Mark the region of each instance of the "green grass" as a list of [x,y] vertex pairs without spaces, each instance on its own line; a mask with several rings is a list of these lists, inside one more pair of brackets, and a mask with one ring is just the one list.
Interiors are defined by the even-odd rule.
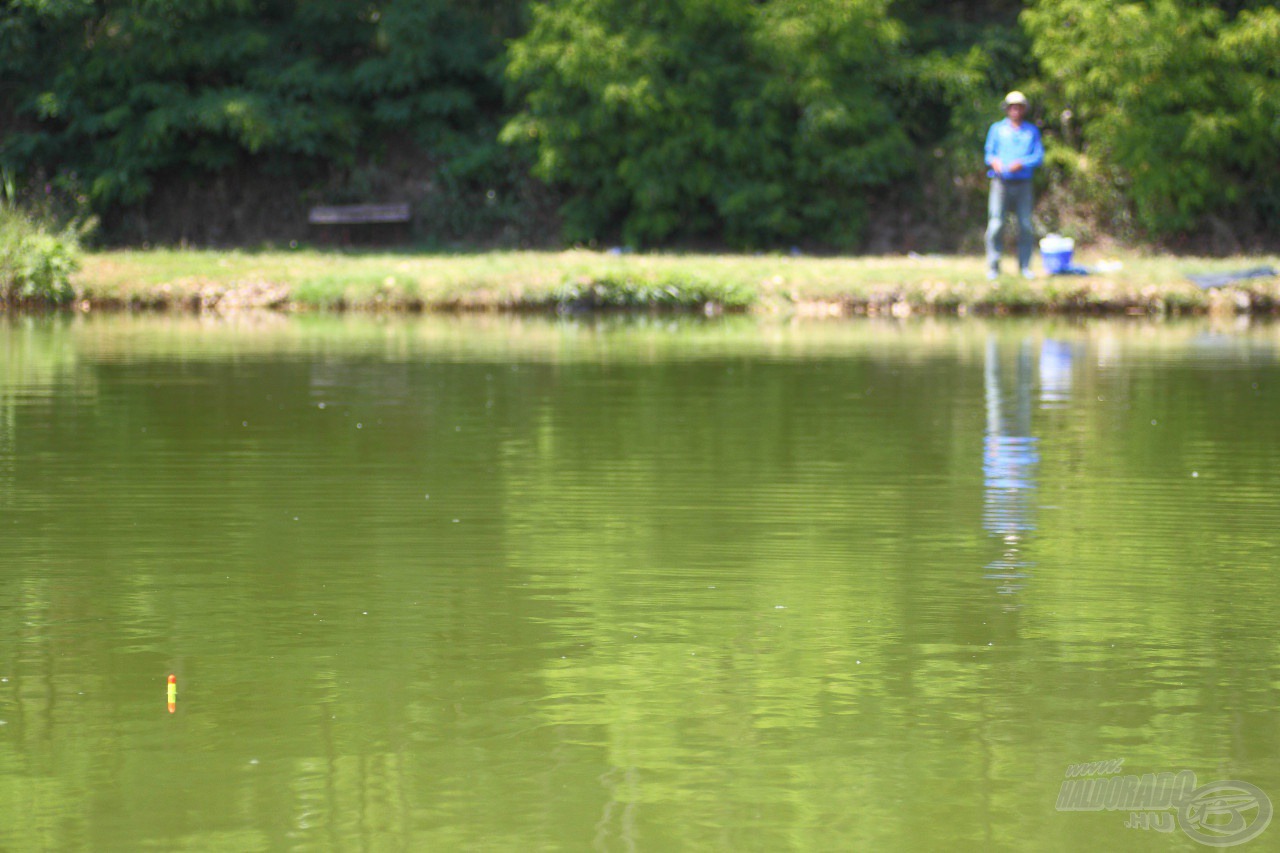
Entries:
[[80,297],[91,305],[194,305],[206,308],[267,307],[309,309],[404,310],[602,309],[619,308],[751,310],[772,313],[990,312],[997,313],[1049,310],[1089,312],[1199,312],[1213,310],[1270,310],[1280,302],[1280,282],[1258,278],[1232,291],[1203,292],[1185,279],[1185,274],[1280,263],[1276,257],[1208,259],[1130,254],[1103,257],[1084,252],[1075,260],[1086,266],[1105,260],[1120,260],[1122,269],[1098,276],[985,279],[982,258],[953,256],[811,258],[780,255],[652,254],[619,255],[586,251],[436,254],[407,251],[327,251],[309,249],[264,251],[136,250],[86,253],[76,283]]

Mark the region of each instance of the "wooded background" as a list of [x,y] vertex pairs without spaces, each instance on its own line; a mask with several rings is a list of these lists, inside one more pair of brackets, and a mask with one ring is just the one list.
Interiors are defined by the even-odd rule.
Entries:
[[1277,245],[1273,226],[1280,218],[1280,12],[1269,2],[1034,0],[552,0],[3,0],[0,4],[0,157],[5,193],[50,216],[97,216],[101,241],[239,244],[307,238],[305,211],[311,203],[413,201],[416,238],[428,244],[482,246],[563,244],[825,250],[937,251],[976,247],[985,214],[984,133],[1009,88],[1028,92],[1049,153],[1039,179],[1041,225],[1079,237],[1226,252]]

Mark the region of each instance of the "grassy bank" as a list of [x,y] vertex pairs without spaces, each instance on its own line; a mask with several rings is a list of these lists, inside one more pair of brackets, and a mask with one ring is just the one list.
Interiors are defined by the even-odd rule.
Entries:
[[392,310],[516,310],[636,307],[816,314],[996,313],[1030,311],[1129,313],[1275,312],[1280,304],[1280,282],[1275,278],[1252,279],[1230,289],[1205,291],[1186,280],[1187,274],[1280,264],[1278,257],[1206,259],[1138,255],[1092,256],[1087,252],[1075,260],[1086,266],[1110,262],[1119,269],[1096,275],[986,280],[981,258],[949,256],[819,258],[772,255],[614,254],[584,251],[429,254],[410,252],[349,252],[300,249],[258,252],[189,250],[112,251],[86,254],[76,284],[81,308],[186,308],[227,311],[246,308]]

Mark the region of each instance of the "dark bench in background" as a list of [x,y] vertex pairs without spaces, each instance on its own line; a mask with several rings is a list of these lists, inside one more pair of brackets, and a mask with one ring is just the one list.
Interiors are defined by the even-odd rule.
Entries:
[[345,242],[351,242],[351,227],[359,227],[366,237],[393,236],[407,237],[407,226],[411,219],[411,205],[407,203],[334,205],[312,207],[308,214],[308,224],[314,227],[334,228]]

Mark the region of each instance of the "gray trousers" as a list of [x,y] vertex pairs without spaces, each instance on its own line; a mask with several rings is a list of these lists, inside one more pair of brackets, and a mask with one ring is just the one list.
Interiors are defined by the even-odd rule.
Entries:
[[1036,243],[1036,237],[1032,220],[1033,200],[1031,180],[1005,181],[995,177],[990,184],[988,219],[985,242],[988,267],[992,270],[998,269],[1004,233],[1005,220],[1010,212],[1015,213],[1018,223],[1018,257],[1020,270],[1029,268]]

